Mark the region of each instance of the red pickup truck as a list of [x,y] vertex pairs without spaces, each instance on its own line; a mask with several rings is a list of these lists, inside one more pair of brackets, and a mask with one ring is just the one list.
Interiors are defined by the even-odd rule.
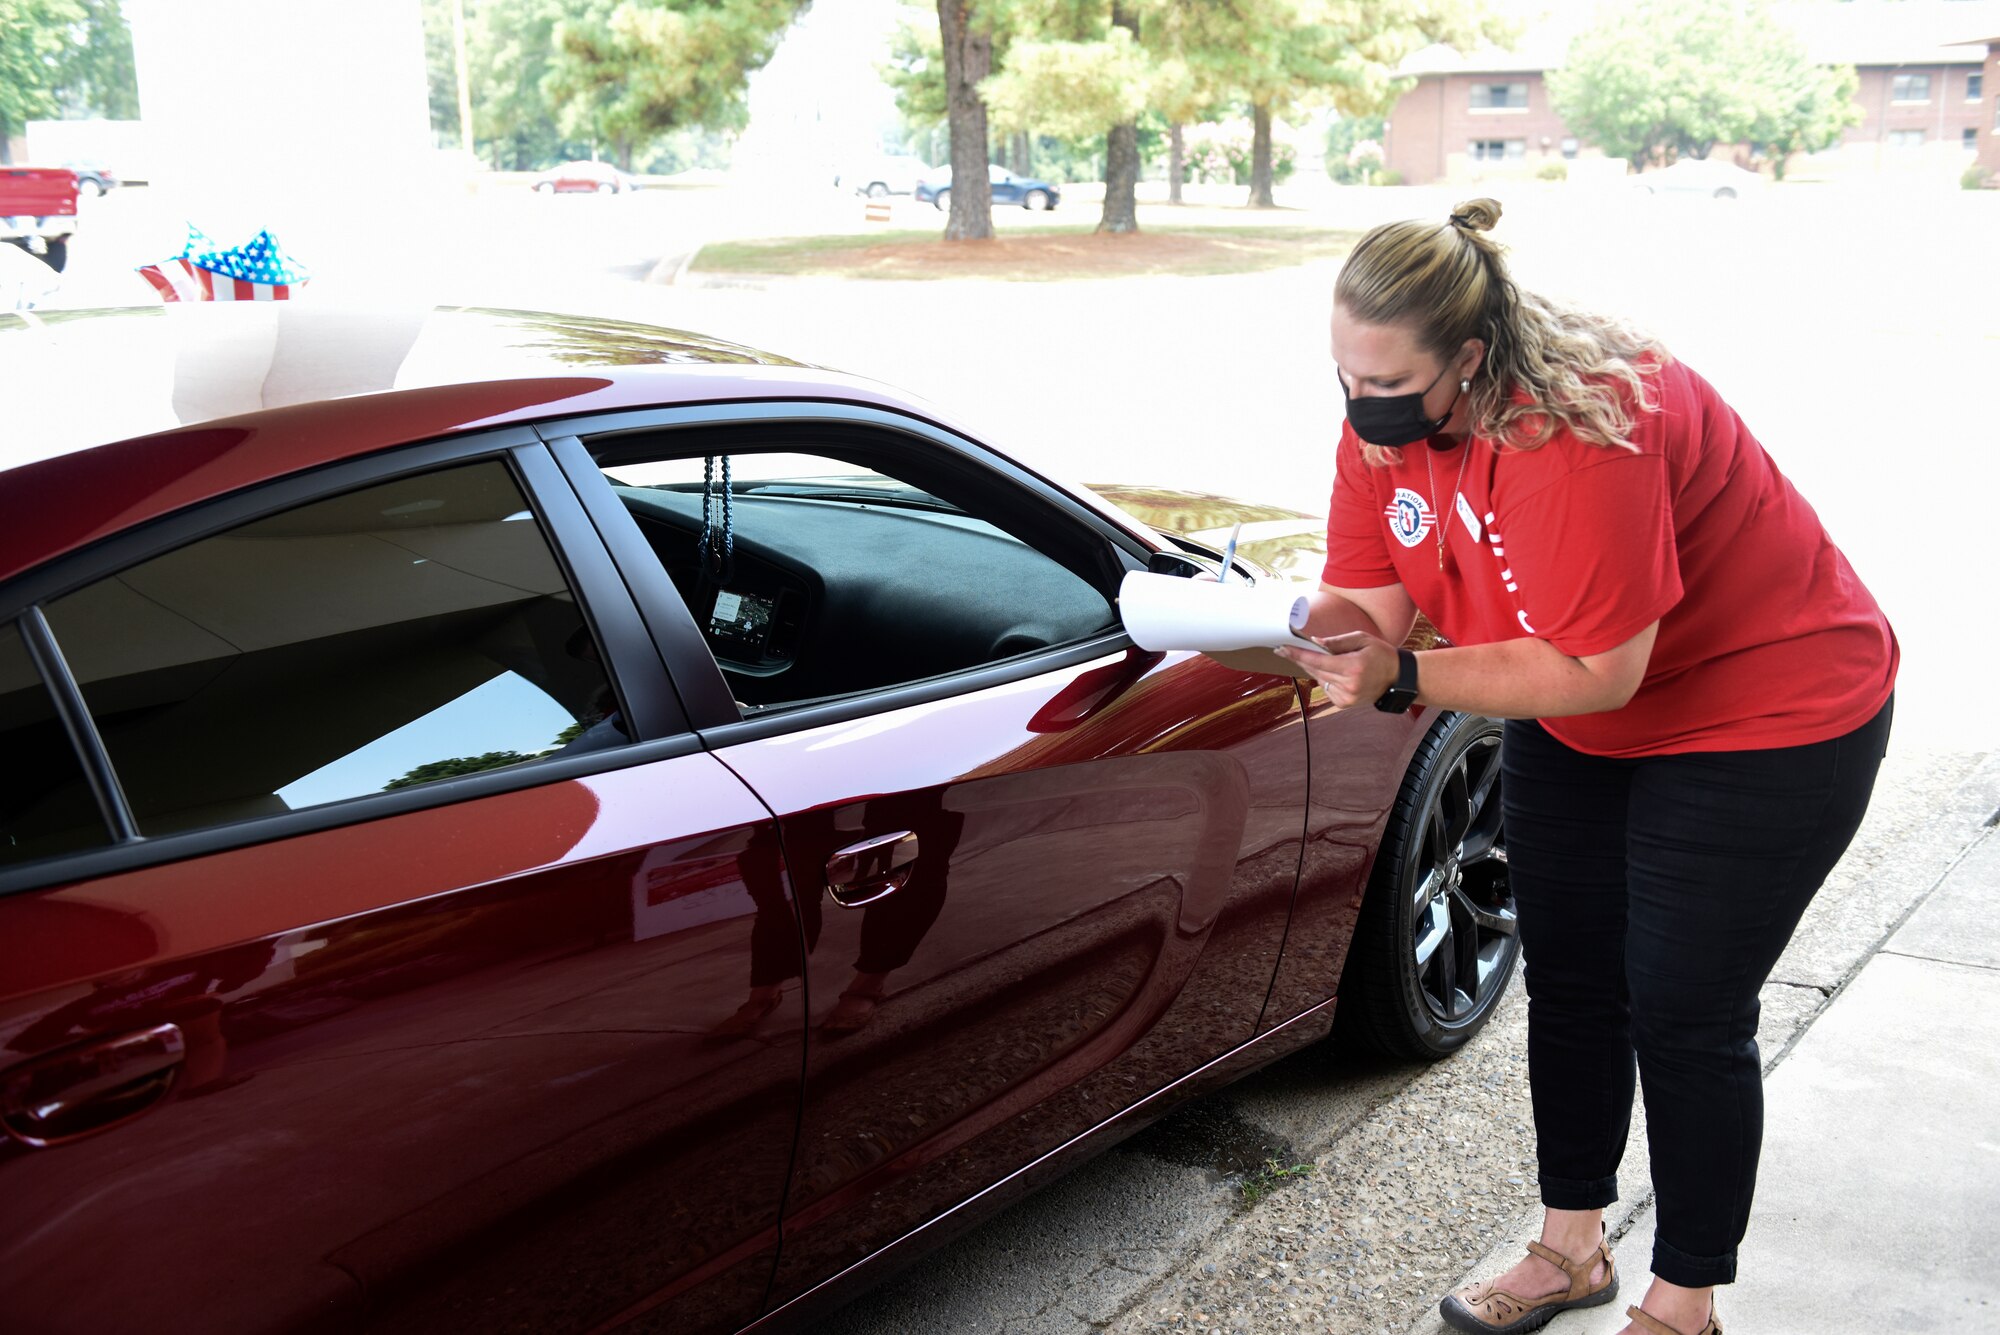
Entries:
[[78,181],[75,172],[67,168],[44,168],[0,165],[0,239],[24,247],[60,272],[65,267],[69,241],[77,226]]

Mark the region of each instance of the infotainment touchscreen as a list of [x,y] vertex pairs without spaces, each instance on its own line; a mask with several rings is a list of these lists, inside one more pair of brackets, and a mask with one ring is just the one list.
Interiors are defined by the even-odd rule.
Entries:
[[710,636],[719,652],[746,663],[756,663],[763,654],[769,637],[775,599],[748,592],[723,590],[718,592],[709,623]]

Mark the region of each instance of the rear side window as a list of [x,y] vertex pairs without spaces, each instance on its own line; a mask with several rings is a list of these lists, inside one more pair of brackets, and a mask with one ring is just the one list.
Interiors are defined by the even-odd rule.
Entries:
[[32,662],[17,625],[0,625],[0,865],[106,845],[108,834],[74,748],[55,710],[53,701]]
[[596,646],[545,537],[506,465],[492,460],[398,480],[295,508],[156,557],[46,605],[45,616],[82,692],[142,835],[156,835],[273,814],[624,742],[627,735]]

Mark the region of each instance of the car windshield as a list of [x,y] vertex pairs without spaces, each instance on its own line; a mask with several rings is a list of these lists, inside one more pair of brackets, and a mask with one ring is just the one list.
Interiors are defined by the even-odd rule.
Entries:
[[[924,490],[881,474],[857,471],[824,458],[792,454],[728,455],[729,488],[734,495],[841,500],[958,513],[958,507]],[[606,474],[620,485],[678,492],[701,492],[708,484],[710,474],[720,483],[723,459],[717,456],[712,469],[704,458],[675,459],[606,468]]]

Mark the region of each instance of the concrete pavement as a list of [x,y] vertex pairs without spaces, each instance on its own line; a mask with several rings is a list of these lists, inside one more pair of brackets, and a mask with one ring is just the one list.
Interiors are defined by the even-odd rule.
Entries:
[[[1717,1311],[1727,1331],[1775,1335],[1873,1335],[1879,1332],[1986,1331],[2000,1327],[2000,1065],[2000,924],[1990,909],[2000,893],[1999,770],[1991,761],[1956,794],[1961,819],[1988,808],[1976,827],[1961,826],[1962,852],[1779,1052],[1766,1051],[1766,1133],[1757,1193],[1737,1283],[1720,1291]],[[1610,1213],[1624,1289],[1615,1305],[1559,1317],[1547,1328],[1555,1335],[1614,1335],[1626,1327],[1625,1307],[1642,1299],[1648,1282],[1656,1212],[1646,1181],[1642,1117],[1620,1172],[1629,1198]],[[1460,1278],[1479,1277],[1510,1265],[1537,1222],[1530,1210],[1509,1242],[1497,1247]],[[1765,991],[1767,1007],[1786,972],[1815,972],[1813,933],[1803,931]],[[1432,1335],[1448,1328],[1428,1313],[1409,1328],[1410,1335]]]
[[[1991,910],[2000,889],[2000,837],[1990,828],[1835,998],[1767,1080],[1766,1149],[1739,1284],[1722,1291],[1718,1312],[1729,1331],[1826,1334],[1993,1330],[2000,1320],[2000,1040],[2000,923]],[[1641,1296],[1653,1240],[1654,1212],[1650,1202],[1635,1215],[1615,1251],[1634,1302]],[[1624,1326],[1624,1302],[1588,1315],[1563,1317],[1552,1329],[1566,1335],[1612,1335]]]

